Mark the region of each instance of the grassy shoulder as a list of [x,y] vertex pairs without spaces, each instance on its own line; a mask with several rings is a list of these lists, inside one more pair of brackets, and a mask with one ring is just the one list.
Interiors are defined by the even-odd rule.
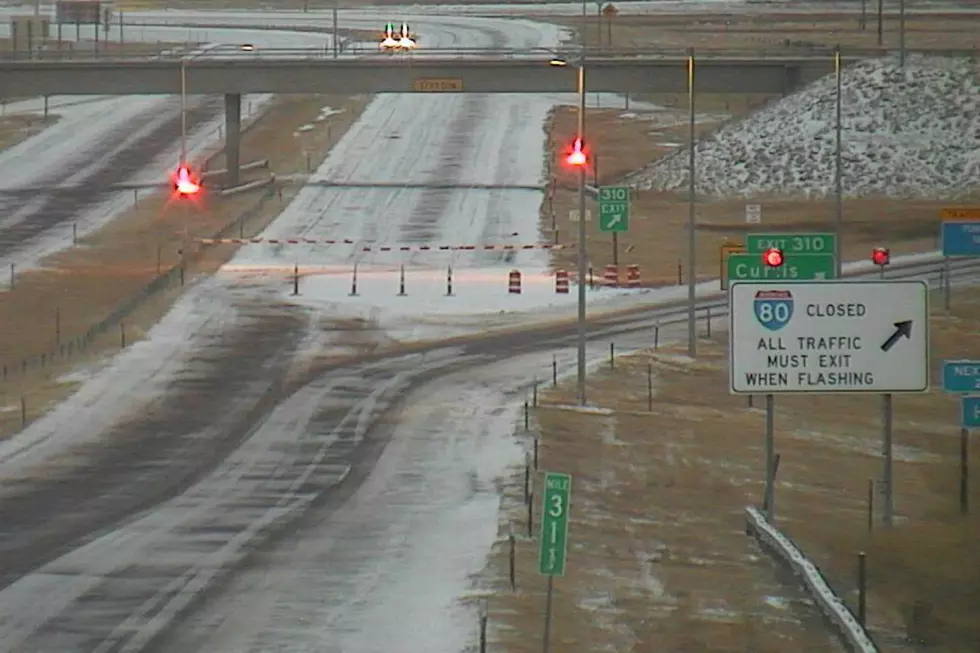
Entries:
[[[843,20],[839,14],[769,12],[761,13],[718,13],[633,15],[598,18],[594,13],[586,20],[584,29],[589,46],[634,49],[684,49],[692,47],[699,51],[728,50],[781,51],[787,53],[801,53],[810,48],[840,45],[844,48],[874,48],[879,46],[877,16],[870,1],[869,10],[862,30],[859,12]],[[962,14],[910,14],[906,18],[905,37],[906,47],[926,49],[970,49],[980,46],[980,13]],[[890,9],[882,24],[882,47],[894,48],[900,45],[900,23],[895,11]],[[581,17],[558,19],[574,32],[575,43],[580,41],[583,24]]]
[[[614,367],[590,376],[588,385],[591,407],[577,409],[574,382],[541,391],[533,419],[539,438],[539,469],[571,474],[573,480],[566,576],[555,579],[552,640],[561,651],[634,650],[788,653],[792,652],[837,653],[840,649],[815,609],[789,575],[772,563],[744,533],[744,506],[753,501],[756,466],[745,438],[736,438],[724,427],[725,413],[710,406],[688,382],[717,371],[714,359],[692,364],[669,351],[649,352],[617,359]],[[527,537],[522,479],[515,479],[505,494],[504,532],[489,561],[488,613],[493,639],[501,650],[513,652],[535,651],[540,644],[547,578],[538,574],[539,518],[535,515],[531,538]],[[509,585],[508,522],[516,540],[516,592]],[[538,497],[533,499],[535,513],[540,513],[541,476],[531,473]],[[652,404],[648,405],[647,387],[649,371],[656,387]]]
[[[568,577],[556,580],[556,636],[566,650],[594,650],[603,645],[655,641],[666,650],[729,651],[831,651],[806,602],[794,592],[798,582],[764,561],[744,531],[743,506],[762,503],[765,412],[728,393],[726,332],[717,333],[702,341],[697,362],[685,357],[686,346],[669,346],[620,359],[589,379],[590,410],[580,413],[564,405],[574,403],[574,383],[540,393],[541,405],[532,415],[540,431],[540,468],[574,474]],[[780,457],[775,501],[778,525],[803,548],[854,610],[858,551],[867,552],[869,575],[868,619],[872,634],[884,652],[918,650],[909,641],[948,653],[974,653],[980,646],[980,623],[975,618],[980,599],[980,518],[980,485],[971,487],[972,515],[959,514],[959,439],[957,400],[939,390],[941,361],[980,350],[980,289],[958,291],[951,315],[932,315],[933,391],[894,398],[896,525],[886,529],[877,518],[870,532],[867,525],[867,485],[882,474],[880,399],[867,397],[822,395],[776,398],[776,450]],[[505,543],[497,551],[491,565],[496,582],[490,601],[492,619],[502,620],[498,635],[507,650],[524,650],[530,635],[540,633],[543,579],[537,573],[536,542],[518,541],[518,592],[509,591]],[[520,480],[509,497],[517,532],[522,532]],[[971,448],[969,463],[980,466],[980,447]],[[654,387],[652,406],[646,404],[649,371]]]
[[[68,357],[48,356],[43,366],[23,373],[21,361],[54,350],[80,336],[138,293],[159,273],[178,263],[185,236],[190,239],[210,236],[258,203],[261,191],[224,198],[216,193],[206,193],[200,202],[176,201],[167,191],[139,197],[134,207],[74,246],[44,260],[42,268],[17,275],[13,287],[0,295],[0,360],[5,368],[0,384],[0,434],[9,434],[22,428],[22,418],[36,419],[77,388],[77,380],[68,373],[82,365],[95,364],[120,348],[142,338],[183,291],[179,286],[157,294],[137,310],[120,329],[104,334],[82,352]],[[293,96],[276,100],[265,116],[242,136],[242,161],[269,158],[271,170],[278,174],[305,172],[307,164],[318,165],[359,115],[370,99],[365,97]],[[271,222],[299,189],[287,186],[280,197],[266,201],[243,227],[242,235],[253,236]],[[212,273],[235,253],[236,247],[221,245],[191,258],[187,275]],[[318,120],[325,105],[341,111]],[[244,181],[267,175],[268,171],[245,173]],[[212,160],[212,168],[224,167],[221,155]]]
[[[676,151],[688,142],[688,118],[677,98],[657,97],[666,109],[647,111],[640,109],[597,109],[587,112],[587,137],[597,156],[599,185],[614,185],[652,160]],[[758,199],[750,203],[763,205],[762,224],[746,224],[744,200],[714,200],[698,197],[696,205],[696,270],[701,281],[720,277],[722,245],[740,241],[750,232],[833,232],[836,225],[836,203],[832,200]],[[629,231],[618,235],[620,269],[630,264],[638,264],[644,284],[665,285],[682,283],[687,267],[687,228],[689,202],[685,192],[633,191]],[[842,255],[845,261],[867,260],[875,246],[888,246],[895,255],[936,250],[942,209],[950,205],[948,201],[863,198],[843,202]],[[540,228],[545,238],[555,242],[555,227],[559,243],[574,243],[577,239],[577,223],[570,221],[570,211],[578,208],[577,174],[564,169],[560,162],[561,144],[571,142],[576,132],[577,108],[557,107],[545,127],[553,160],[548,164],[558,184],[553,198],[542,203]],[[727,120],[738,119],[766,101],[760,97],[706,97],[702,103],[696,130],[699,138]],[[587,226],[589,259],[597,274],[614,259],[612,234],[599,232],[596,201],[586,200],[593,217]],[[575,269],[575,250],[554,250],[551,262],[555,268]]]

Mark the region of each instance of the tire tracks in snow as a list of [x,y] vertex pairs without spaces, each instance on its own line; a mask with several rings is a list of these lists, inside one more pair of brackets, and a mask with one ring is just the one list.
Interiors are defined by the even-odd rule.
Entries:
[[384,434],[372,434],[372,427],[422,377],[459,362],[453,350],[438,356],[410,355],[328,372],[289,396],[253,428],[249,438],[215,470],[179,496],[143,516],[59,558],[0,591],[0,611],[6,618],[0,629],[0,646],[5,649],[52,653],[68,650],[101,653],[133,653],[144,650],[178,617],[193,608],[208,588],[236,567],[270,535],[286,526],[350,475],[353,464],[362,476],[385,445]]
[[[62,226],[118,191],[111,188],[128,180],[150,165],[152,161],[173,147],[181,138],[181,120],[179,111],[160,120],[151,120],[147,126],[147,115],[136,116],[106,135],[96,150],[86,153],[85,160],[63,167],[41,178],[39,186],[55,186],[71,183],[71,188],[31,188],[20,190],[0,190],[0,209],[9,212],[0,224],[0,257],[11,255],[29,241],[57,227]],[[208,98],[187,110],[187,129],[188,133],[218,117],[223,111],[223,98]],[[168,106],[164,112],[172,114],[174,110]]]
[[134,417],[125,418],[94,440],[72,447],[58,457],[22,471],[18,477],[5,479],[0,494],[0,586],[5,587],[30,571],[77,546],[79,542],[117,524],[121,520],[183,490],[238,447],[254,423],[278,400],[290,357],[306,325],[305,320],[293,314],[239,306],[229,318],[240,322],[229,325],[222,320],[200,335],[201,342],[179,376],[160,389],[159,399],[142,406],[132,407]]

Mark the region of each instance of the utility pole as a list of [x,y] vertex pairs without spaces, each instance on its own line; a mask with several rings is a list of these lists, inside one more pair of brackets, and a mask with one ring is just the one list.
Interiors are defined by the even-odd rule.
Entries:
[[[585,187],[587,179],[587,165],[581,165],[579,173],[579,210],[578,233],[578,293],[577,380],[579,404],[584,406],[586,402],[586,315],[587,255],[585,217]],[[585,78],[586,50],[585,23],[587,16],[587,7],[584,0],[582,6],[583,29],[581,33],[581,48],[578,75],[579,108],[578,117],[578,141],[585,147],[585,128],[586,94]]]

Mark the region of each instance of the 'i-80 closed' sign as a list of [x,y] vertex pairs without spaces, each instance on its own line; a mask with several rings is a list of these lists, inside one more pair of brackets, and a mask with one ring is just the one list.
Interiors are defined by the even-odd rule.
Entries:
[[733,281],[730,288],[730,391],[735,394],[830,393],[872,392],[877,393],[923,392],[929,389],[928,318],[928,285],[923,281],[906,281],[759,283]]

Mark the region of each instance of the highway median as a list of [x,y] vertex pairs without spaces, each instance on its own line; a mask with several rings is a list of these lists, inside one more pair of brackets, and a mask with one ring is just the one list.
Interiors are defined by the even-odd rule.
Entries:
[[[42,415],[78,387],[86,368],[99,367],[106,357],[141,340],[183,291],[200,275],[213,274],[238,248],[199,249],[192,239],[211,236],[233,224],[233,236],[258,234],[283,208],[296,191],[287,187],[271,193],[267,189],[226,198],[206,183],[202,198],[179,200],[168,191],[152,194],[134,194],[137,204],[97,232],[78,239],[77,245],[45,259],[41,269],[22,272],[12,269],[9,292],[0,295],[0,315],[4,315],[3,377],[0,381],[0,403],[11,407],[0,419],[0,433],[7,436]],[[300,172],[319,164],[368,102],[368,98],[302,96],[276,101],[242,137],[242,161],[267,159],[270,170],[286,173]],[[124,305],[134,305],[129,315],[99,333],[83,337],[94,326],[114,314]],[[268,170],[245,171],[243,182],[268,179]],[[217,152],[208,162],[212,171],[225,168],[223,156]],[[331,115],[319,120],[325,105],[331,107]],[[183,257],[185,266],[184,275],[177,274]],[[167,277],[164,284],[153,282],[161,275]],[[71,371],[83,370],[80,376],[72,376]]]

